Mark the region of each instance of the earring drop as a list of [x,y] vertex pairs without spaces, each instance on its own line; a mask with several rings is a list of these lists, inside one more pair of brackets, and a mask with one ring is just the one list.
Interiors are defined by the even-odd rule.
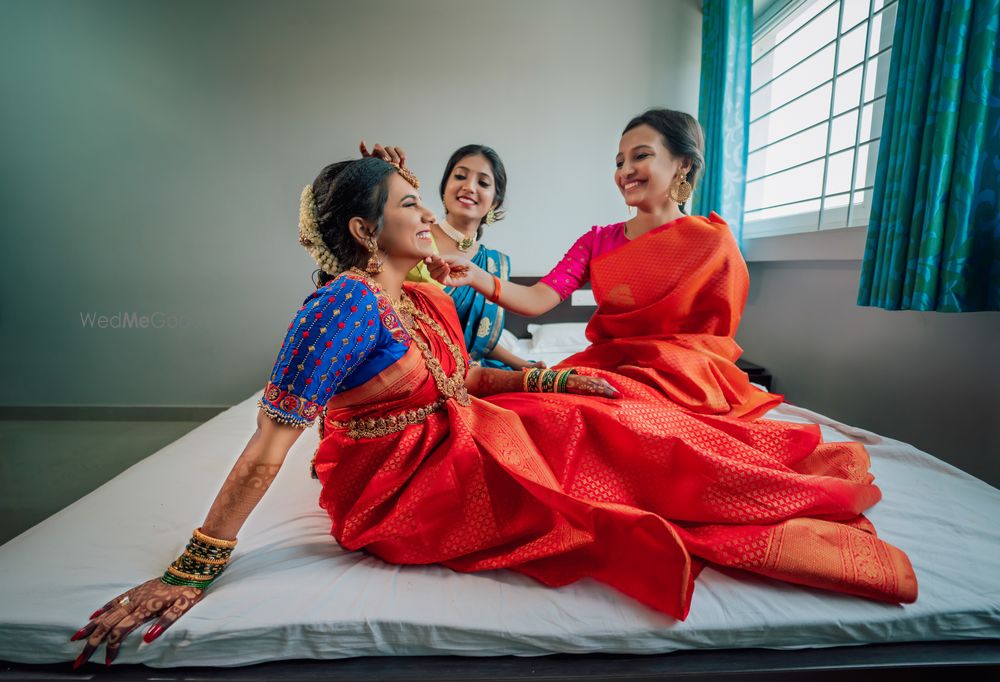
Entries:
[[367,243],[367,247],[370,253],[370,256],[366,266],[366,270],[369,274],[374,275],[381,273],[383,268],[383,261],[378,255],[378,247],[374,237],[369,237]]
[[679,171],[675,177],[675,181],[670,188],[670,195],[673,200],[679,204],[684,204],[690,197],[692,193],[692,185],[687,181],[687,172]]

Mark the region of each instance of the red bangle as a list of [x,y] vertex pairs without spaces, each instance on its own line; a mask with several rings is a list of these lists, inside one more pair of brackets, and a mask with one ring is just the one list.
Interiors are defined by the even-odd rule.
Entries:
[[494,284],[494,288],[493,292],[491,296],[487,297],[489,301],[498,304],[500,299],[502,285],[501,284],[501,280],[496,275],[492,276]]

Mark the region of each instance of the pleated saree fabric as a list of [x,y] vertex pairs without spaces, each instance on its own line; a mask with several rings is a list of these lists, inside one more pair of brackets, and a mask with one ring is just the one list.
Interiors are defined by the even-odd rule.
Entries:
[[[450,376],[461,370],[454,347],[461,346],[462,330],[449,297],[433,285],[404,285],[416,308],[438,325],[446,339],[417,322],[439,367],[433,369],[413,344],[400,360],[364,384],[336,394],[327,404],[314,467],[322,484],[321,504],[331,516],[333,536],[347,549],[364,550],[395,564],[442,564],[460,572],[510,568],[555,587],[586,577],[597,579],[653,608],[681,619],[688,615],[695,578],[706,561],[792,582],[893,602],[913,601],[917,583],[905,553],[881,541],[860,513],[879,499],[863,448],[855,444],[821,444],[818,427],[748,419],[746,415],[697,413],[667,398],[654,384],[597,367],[581,368],[581,373],[604,377],[623,393],[618,400],[563,394],[504,393],[487,397],[441,397],[433,371]],[[380,303],[383,318],[396,325],[392,310]]]

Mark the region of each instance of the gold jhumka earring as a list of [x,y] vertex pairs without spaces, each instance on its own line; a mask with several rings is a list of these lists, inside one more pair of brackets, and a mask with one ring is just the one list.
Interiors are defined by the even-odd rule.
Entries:
[[374,238],[370,236],[366,244],[367,248],[370,253],[370,256],[366,266],[366,271],[371,275],[376,275],[382,272],[383,266],[383,261],[378,255],[378,248],[377,243]]

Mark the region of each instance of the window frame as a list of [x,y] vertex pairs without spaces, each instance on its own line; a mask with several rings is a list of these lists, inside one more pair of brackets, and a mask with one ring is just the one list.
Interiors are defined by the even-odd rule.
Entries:
[[[844,26],[845,0],[819,1],[815,4],[821,5],[814,15],[752,60],[751,68],[793,38],[836,5],[837,11],[836,33],[833,39],[796,56],[796,61],[772,74],[749,92],[751,97],[806,61],[833,46],[832,71],[829,78],[777,106],[751,116],[750,124],[761,120],[824,87],[830,87],[829,109],[824,119],[763,143],[748,152],[748,156],[820,126],[826,126],[826,140],[823,154],[791,165],[762,173],[746,180],[748,184],[822,160],[823,164],[819,195],[801,196],[790,201],[761,206],[744,212],[744,237],[749,241],[787,235],[867,227],[873,184],[858,185],[859,162],[865,153],[866,178],[874,177],[882,129],[870,129],[865,140],[861,140],[866,107],[871,106],[873,124],[877,107],[886,97],[885,93],[865,99],[870,79],[876,78],[882,55],[891,54],[892,43],[885,45],[881,40],[873,52],[872,36],[875,20],[897,5],[898,0],[868,0],[867,14],[849,26]],[[772,3],[755,22],[754,44],[800,15],[799,11],[813,0],[791,0]],[[852,162],[850,182],[847,189],[828,193],[831,157],[852,151]],[[863,25],[865,34],[863,55],[860,62],[845,68],[839,73],[842,39]],[[846,109],[837,112],[837,82],[858,68],[862,70],[858,101]],[[853,145],[831,150],[835,119],[852,114],[856,117]],[[817,207],[794,214],[753,220],[754,215],[806,202],[819,202]],[[842,199],[846,196],[847,205],[829,206],[831,200]]]

